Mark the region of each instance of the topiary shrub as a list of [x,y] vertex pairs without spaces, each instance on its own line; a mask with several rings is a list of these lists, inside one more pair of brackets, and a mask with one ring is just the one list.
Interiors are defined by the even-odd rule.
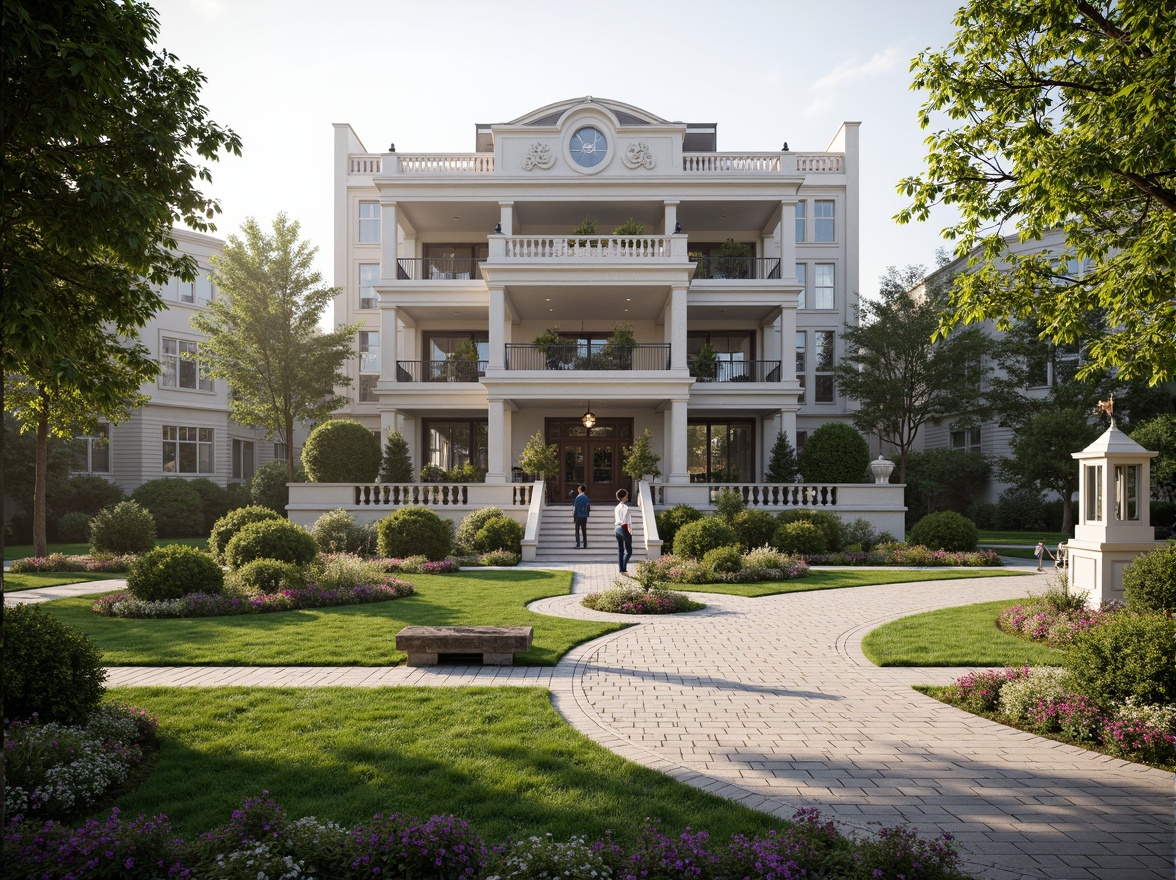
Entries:
[[960,514],[953,511],[941,511],[924,516],[910,532],[909,539],[910,544],[920,544],[932,550],[943,550],[951,552],[976,550],[978,540],[978,531],[975,524]]
[[[265,507],[283,516],[289,503],[288,470],[286,461],[275,461],[266,464],[256,470],[249,484],[249,494],[253,505]],[[295,470],[294,482],[307,482],[306,471],[299,465]]]
[[9,606],[4,612],[4,713],[7,720],[26,720],[35,713],[42,722],[52,721],[67,724],[83,724],[100,704],[104,691],[105,672],[102,666],[100,652],[87,636],[33,604]]
[[772,546],[779,551],[788,555],[803,556],[819,555],[827,552],[827,544],[824,534],[815,523],[805,520],[798,520],[790,522],[780,522],[772,540]]
[[319,517],[311,528],[311,532],[320,551],[324,553],[347,553],[362,556],[373,556],[376,550],[376,533],[373,523],[357,524],[349,511],[337,509],[328,512]]
[[723,488],[714,495],[714,505],[718,516],[728,523],[732,523],[736,515],[746,509],[746,502],[741,491],[733,488]]
[[695,559],[702,559],[708,551],[719,547],[737,544],[738,538],[733,527],[719,517],[709,517],[684,524],[677,532],[674,539],[673,548],[674,555]]
[[1176,543],[1170,543],[1137,557],[1123,571],[1123,581],[1127,610],[1139,613],[1176,611]]
[[777,527],[777,520],[768,511],[757,509],[742,510],[735,516],[732,523],[738,537],[739,544],[745,551],[769,545]]
[[685,504],[681,504],[666,510],[655,513],[655,521],[664,547],[672,547],[677,533],[680,528],[688,523],[697,521],[703,518],[703,514],[696,508]]
[[474,548],[478,553],[486,553],[499,550],[506,550],[516,553],[521,553],[521,544],[525,531],[523,525],[504,515],[486,521],[475,537]]
[[156,534],[156,525],[151,513],[135,501],[125,501],[99,512],[90,523],[90,542],[94,551],[113,555],[136,554],[146,553],[155,546]]
[[223,516],[231,509],[229,494],[224,487],[219,486],[210,479],[201,477],[188,481],[188,485],[201,497],[201,510],[203,518],[202,534],[208,534],[215,522]]
[[443,519],[431,510],[417,506],[403,507],[378,523],[378,551],[382,557],[401,558],[416,555],[425,555],[429,561],[441,561],[449,555],[453,546],[453,527],[451,522]]
[[473,548],[476,535],[485,524],[492,519],[505,516],[504,512],[496,507],[487,507],[470,513],[463,518],[456,531],[456,542],[460,547],[468,550]]
[[838,516],[827,511],[821,511],[805,509],[782,511],[777,517],[777,523],[809,522],[814,525],[823,537],[824,549],[816,552],[837,552],[844,546],[845,526]]
[[203,534],[204,526],[201,495],[184,480],[172,477],[148,481],[134,490],[131,498],[150,511],[155,520],[159,535],[163,537],[191,537]]
[[1070,674],[1076,692],[1087,695],[1101,705],[1109,705],[1132,697],[1145,704],[1176,704],[1176,660],[1173,653],[1173,641],[1176,636],[1176,622],[1161,614],[1140,614],[1122,611],[1110,615],[1100,624],[1076,636],[1065,652],[1063,664]]
[[386,438],[382,455],[379,477],[380,482],[412,482],[414,474],[407,441],[400,431],[389,429]]
[[241,528],[228,542],[224,554],[227,564],[234,570],[257,559],[272,559],[303,566],[312,562],[318,554],[318,547],[313,537],[303,528],[287,520],[279,518],[250,523]]
[[71,512],[63,515],[54,522],[54,531],[59,541],[70,543],[80,543],[89,541],[90,525],[93,515],[81,512]]
[[293,564],[272,559],[257,559],[244,565],[232,574],[232,581],[239,590],[250,595],[277,593],[287,589],[301,589],[307,585],[307,579],[303,570]]
[[333,419],[317,426],[308,437],[302,451],[302,463],[310,482],[375,482],[379,471],[382,457],[379,441],[369,428],[356,421],[343,419]]
[[728,545],[711,549],[704,554],[702,561],[707,571],[714,575],[730,574],[737,573],[742,570],[742,558],[739,546]]
[[135,597],[144,601],[160,601],[177,599],[191,593],[219,594],[223,590],[224,578],[222,570],[208,553],[197,548],[180,545],[171,545],[155,549],[145,554],[133,563],[127,577],[127,589]]
[[214,523],[209,536],[209,552],[218,563],[226,564],[225,553],[228,543],[238,532],[248,524],[265,521],[284,519],[279,514],[267,507],[254,505],[240,508],[231,511]]
[[866,480],[869,472],[870,454],[867,441],[851,426],[838,422],[829,422],[815,430],[805,444],[798,461],[798,467],[805,482],[826,483],[859,483]]

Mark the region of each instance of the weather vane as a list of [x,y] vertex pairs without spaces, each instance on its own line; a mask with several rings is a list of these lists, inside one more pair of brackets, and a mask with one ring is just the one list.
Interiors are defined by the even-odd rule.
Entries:
[[1109,417],[1112,428],[1114,425],[1114,394],[1112,393],[1107,400],[1098,402],[1096,410],[1104,413]]

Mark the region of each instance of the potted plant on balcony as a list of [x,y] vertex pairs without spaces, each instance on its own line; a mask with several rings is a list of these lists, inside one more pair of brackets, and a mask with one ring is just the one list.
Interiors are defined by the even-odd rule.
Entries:
[[651,445],[651,434],[646,428],[631,446],[625,448],[623,455],[622,472],[634,480],[655,479],[661,475],[659,467],[661,457],[653,452]]
[[571,364],[573,357],[573,344],[567,338],[560,335],[557,327],[547,329],[534,339],[535,348],[546,358],[547,369],[552,370],[567,369]]
[[717,352],[709,342],[705,342],[698,352],[690,358],[690,374],[700,381],[707,382],[714,381],[717,375],[718,363]]
[[[589,247],[598,248],[598,242],[594,240],[581,239],[577,240],[574,239],[569,242],[568,256],[576,256],[580,250]],[[596,235],[595,223],[593,218],[586,216],[578,226],[573,231],[573,235]]]
[[707,279],[711,277],[709,261],[706,255],[700,251],[688,251],[688,261],[696,264],[694,279]]
[[719,258],[715,277],[734,279],[743,279],[751,277],[750,265],[751,249],[746,243],[737,241],[729,237],[714,254]]
[[604,346],[592,357],[592,369],[613,370],[627,370],[632,369],[632,362],[633,352],[637,344],[632,325],[626,322],[616,322]]
[[445,373],[447,381],[453,382],[464,381],[475,381],[477,377],[478,352],[474,341],[466,339],[455,350],[447,354],[445,362]]
[[637,236],[644,235],[645,231],[644,224],[638,223],[632,217],[624,223],[613,229],[613,235]]

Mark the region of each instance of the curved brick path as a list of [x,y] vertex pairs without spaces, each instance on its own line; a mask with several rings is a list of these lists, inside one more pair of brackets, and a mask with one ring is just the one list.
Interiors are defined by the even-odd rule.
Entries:
[[[965,853],[969,869],[986,877],[1091,880],[1173,877],[1172,775],[1023,733],[949,707],[911,690],[911,683],[948,683],[964,669],[878,669],[861,655],[860,638],[879,623],[933,608],[1021,596],[1044,585],[1039,578],[983,578],[799,593],[754,599],[700,593],[708,608],[691,615],[640,618],[637,625],[575,648],[554,668],[112,668],[109,686],[158,685],[353,686],[494,684],[549,687],[558,710],[575,728],[617,753],[693,785],[786,818],[801,806],[814,806],[852,827],[908,821],[925,833],[952,832]],[[635,620],[583,610],[574,595],[543,600],[530,606],[542,614]],[[578,565],[574,591],[581,594],[610,584],[615,569],[605,565]]]

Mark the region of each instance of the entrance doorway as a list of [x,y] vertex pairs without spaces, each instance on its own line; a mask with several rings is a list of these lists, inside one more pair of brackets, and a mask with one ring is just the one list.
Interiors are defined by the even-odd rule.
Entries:
[[569,502],[576,495],[576,486],[584,484],[592,502],[606,502],[614,500],[617,490],[624,488],[632,492],[632,480],[622,473],[623,448],[632,444],[633,419],[600,419],[592,429],[585,428],[578,419],[546,419],[547,443],[558,446],[559,474],[549,487],[552,502]]

